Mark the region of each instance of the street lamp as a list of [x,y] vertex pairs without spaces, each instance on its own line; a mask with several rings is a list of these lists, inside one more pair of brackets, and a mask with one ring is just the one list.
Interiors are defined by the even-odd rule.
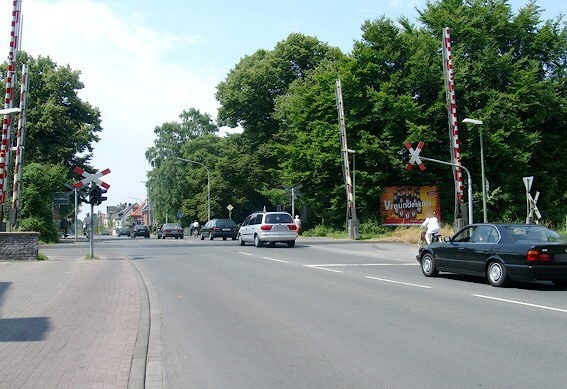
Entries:
[[355,160],[356,150],[351,149],[347,149],[347,151],[348,153],[353,155],[353,206],[356,210],[356,169]]
[[486,223],[488,222],[487,213],[487,206],[486,185],[484,163],[483,140],[483,134],[482,129],[483,121],[469,118],[465,118],[462,123],[468,123],[481,126],[479,131],[480,137],[480,142],[481,164],[481,170],[482,192],[483,216],[483,222]]
[[183,158],[177,157],[175,157],[175,159],[191,163],[197,164],[202,166],[206,169],[207,173],[207,200],[208,216],[208,220],[209,222],[211,218],[210,199],[210,175],[209,168],[204,164],[200,162]]

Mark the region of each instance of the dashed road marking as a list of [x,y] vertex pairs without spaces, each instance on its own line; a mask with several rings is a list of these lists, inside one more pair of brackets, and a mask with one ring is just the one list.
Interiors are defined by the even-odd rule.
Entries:
[[342,271],[338,270],[330,269],[324,268],[326,267],[322,267],[319,265],[303,265],[301,266],[306,267],[321,270],[330,271],[328,272],[342,273]]
[[567,313],[567,309],[563,309],[547,306],[535,304],[527,303],[519,301],[511,300],[500,298],[489,296],[476,294],[472,294],[472,296],[478,297],[480,298],[499,301],[509,303],[532,307],[537,308],[549,310],[558,312]]
[[262,259],[264,259],[277,262],[284,263],[290,263],[290,262],[283,260],[281,260],[273,258],[267,257],[262,257]]
[[412,286],[421,288],[432,289],[432,287],[423,285],[410,283],[404,282],[388,279],[381,278],[368,276],[365,276],[365,278],[381,281],[390,283],[406,285],[407,286]]

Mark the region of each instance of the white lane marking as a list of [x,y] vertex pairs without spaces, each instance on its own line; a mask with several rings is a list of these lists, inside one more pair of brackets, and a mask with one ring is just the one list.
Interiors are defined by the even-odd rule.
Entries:
[[303,267],[307,267],[315,269],[323,270],[331,272],[340,273],[342,273],[342,271],[332,269],[328,269],[323,267],[320,267],[320,265],[302,265]]
[[304,266],[318,267],[354,267],[375,266],[415,266],[420,264],[416,262],[417,263],[402,263],[396,264],[384,263],[380,263],[358,264],[324,264],[310,265],[306,265]]
[[471,296],[473,296],[486,299],[494,300],[504,302],[521,305],[537,308],[560,312],[565,313],[567,313],[567,310],[553,307],[534,304],[518,301],[499,298],[489,296],[474,294]]
[[239,254],[247,255],[248,256],[252,256],[252,254],[244,252],[238,251]]
[[369,276],[365,276],[365,278],[381,281],[386,282],[411,286],[430,289],[433,287],[429,286],[428,286],[416,284],[404,282],[393,280],[381,278],[373,277]]
[[262,259],[264,259],[277,262],[284,263],[290,263],[290,262],[283,260],[281,260],[273,258],[267,257],[262,257]]

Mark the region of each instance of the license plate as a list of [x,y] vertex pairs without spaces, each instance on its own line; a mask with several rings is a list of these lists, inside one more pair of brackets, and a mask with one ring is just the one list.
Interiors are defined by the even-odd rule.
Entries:
[[222,229],[222,231],[231,231],[231,229],[229,228],[226,228]]

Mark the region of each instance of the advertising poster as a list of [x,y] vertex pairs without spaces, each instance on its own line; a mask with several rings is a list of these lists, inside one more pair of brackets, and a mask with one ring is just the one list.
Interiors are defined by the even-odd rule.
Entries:
[[440,215],[439,193],[437,186],[394,186],[392,187],[386,187],[380,199],[380,209],[383,225],[418,225],[422,224],[425,218],[433,216],[435,211]]

